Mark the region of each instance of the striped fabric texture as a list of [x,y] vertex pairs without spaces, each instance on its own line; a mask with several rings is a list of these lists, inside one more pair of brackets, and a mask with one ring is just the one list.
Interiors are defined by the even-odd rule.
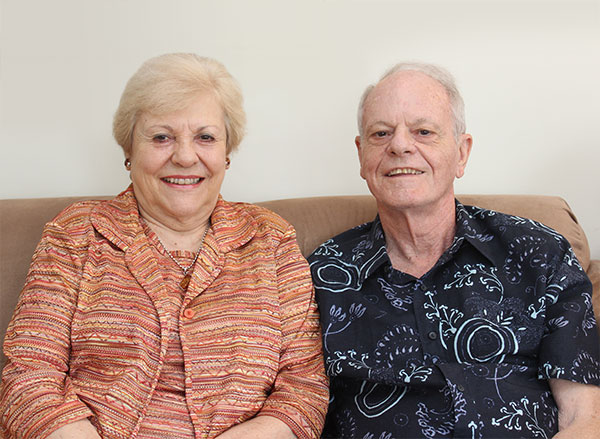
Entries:
[[197,438],[213,438],[232,426],[256,416],[269,415],[284,421],[299,438],[317,438],[320,434],[328,402],[327,380],[324,374],[318,317],[308,266],[297,245],[293,228],[273,212],[253,205],[227,202],[219,198],[211,218],[212,224],[194,268],[192,280],[183,298],[178,321],[166,315],[177,293],[167,288],[153,247],[141,227],[134,193],[131,187],[113,200],[80,202],[72,205],[46,226],[41,241],[36,250],[27,280],[3,344],[8,361],[3,371],[0,393],[0,413],[4,438],[42,438],[63,425],[89,416],[103,438],[136,438],[161,374],[171,333],[178,329],[183,354],[185,397]]

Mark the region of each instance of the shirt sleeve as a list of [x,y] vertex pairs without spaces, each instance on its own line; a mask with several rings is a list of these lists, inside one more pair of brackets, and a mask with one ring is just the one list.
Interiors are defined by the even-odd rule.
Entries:
[[545,333],[542,340],[539,353],[539,379],[558,378],[586,384],[600,385],[600,341],[592,306],[592,285],[576,258],[571,248],[566,243],[567,249],[553,274],[548,280],[544,298],[546,307]]
[[43,438],[61,426],[93,415],[88,407],[79,400],[69,378],[70,334],[71,322],[75,311],[84,250],[78,247],[58,225],[49,223],[35,252],[25,284],[5,337],[4,347],[7,363],[3,370],[0,392],[0,414],[4,438]]
[[322,429],[328,404],[328,380],[324,371],[320,325],[309,268],[297,245],[295,231],[290,225],[278,246],[276,253],[277,275],[281,305],[283,345],[281,354],[279,371],[272,391],[259,415],[267,415],[275,417],[286,423],[298,438],[319,438]]

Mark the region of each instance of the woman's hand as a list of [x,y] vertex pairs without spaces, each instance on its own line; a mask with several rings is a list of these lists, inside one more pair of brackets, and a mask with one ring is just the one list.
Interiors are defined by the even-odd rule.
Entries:
[[66,425],[54,431],[47,439],[102,439],[95,428],[88,419],[82,419]]
[[229,429],[215,439],[262,439],[266,438],[273,439],[297,439],[291,429],[282,421],[274,417],[265,415],[256,417],[235,426]]

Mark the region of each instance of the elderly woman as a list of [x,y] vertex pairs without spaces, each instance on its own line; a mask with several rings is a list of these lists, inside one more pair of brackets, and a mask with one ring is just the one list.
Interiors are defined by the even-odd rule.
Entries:
[[274,213],[253,205],[227,202],[218,195],[232,154],[242,139],[245,121],[241,94],[233,78],[219,62],[189,54],[170,54],[148,60],[128,82],[114,119],[114,136],[123,149],[132,185],[111,201],[84,201],[68,208],[46,226],[3,346],[9,361],[3,371],[0,407],[4,437],[49,438],[318,438],[329,398],[324,374],[317,313],[308,266],[298,249],[293,228]]

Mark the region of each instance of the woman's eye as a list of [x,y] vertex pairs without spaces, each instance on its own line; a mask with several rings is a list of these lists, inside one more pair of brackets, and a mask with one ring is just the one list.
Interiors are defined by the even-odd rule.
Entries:
[[207,142],[215,140],[213,136],[208,134],[203,134],[199,136],[199,139],[204,142]]
[[162,134],[158,134],[158,135],[153,136],[153,140],[156,142],[160,143],[164,143],[168,141],[169,139],[170,138],[166,135]]

